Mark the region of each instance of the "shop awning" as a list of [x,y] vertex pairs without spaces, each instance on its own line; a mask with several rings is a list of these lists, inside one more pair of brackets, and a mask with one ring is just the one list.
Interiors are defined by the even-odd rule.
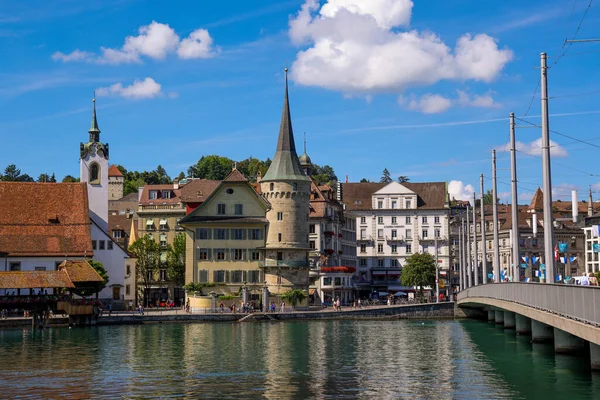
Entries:
[[372,275],[384,275],[389,274],[385,272],[387,271],[372,271]]
[[147,226],[152,225],[153,225],[153,221],[152,219],[148,219],[146,223]]
[[160,225],[165,225],[167,224],[167,220],[165,219],[161,219],[160,221]]

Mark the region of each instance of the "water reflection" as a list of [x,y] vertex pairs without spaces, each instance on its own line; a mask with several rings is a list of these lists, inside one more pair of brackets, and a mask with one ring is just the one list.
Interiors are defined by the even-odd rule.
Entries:
[[26,330],[0,331],[0,359],[5,360],[5,370],[0,377],[4,397],[48,398],[181,397],[258,398],[275,399],[298,398],[421,398],[454,399],[563,397],[594,398],[600,393],[597,380],[586,368],[586,363],[572,357],[554,356],[551,346],[531,345],[527,339],[506,334],[500,328],[480,322],[434,321],[310,321],[312,322],[234,323],[130,326],[81,329],[54,329],[41,332]]

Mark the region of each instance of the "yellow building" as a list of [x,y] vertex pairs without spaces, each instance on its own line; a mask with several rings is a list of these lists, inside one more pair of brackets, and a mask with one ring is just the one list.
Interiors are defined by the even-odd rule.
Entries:
[[187,235],[186,252],[186,283],[217,283],[216,292],[225,293],[237,293],[241,286],[249,286],[253,293],[258,293],[264,282],[264,274],[261,268],[263,264],[266,233],[268,225],[266,213],[270,208],[268,201],[260,196],[236,168],[225,178],[206,200],[180,221],[180,225],[184,228]]

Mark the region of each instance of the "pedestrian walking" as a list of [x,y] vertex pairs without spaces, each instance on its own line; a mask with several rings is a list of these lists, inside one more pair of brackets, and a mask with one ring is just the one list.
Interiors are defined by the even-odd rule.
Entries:
[[112,303],[109,303],[108,307],[109,313],[108,315],[111,316],[112,310]]

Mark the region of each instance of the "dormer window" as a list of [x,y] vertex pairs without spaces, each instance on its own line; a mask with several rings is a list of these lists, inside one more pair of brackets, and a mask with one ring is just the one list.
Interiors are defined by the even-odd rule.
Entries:
[[171,197],[171,191],[169,190],[162,190],[162,198],[165,199],[170,199]]
[[149,193],[149,198],[150,200],[154,200],[158,198],[158,191],[154,190],[150,190]]

